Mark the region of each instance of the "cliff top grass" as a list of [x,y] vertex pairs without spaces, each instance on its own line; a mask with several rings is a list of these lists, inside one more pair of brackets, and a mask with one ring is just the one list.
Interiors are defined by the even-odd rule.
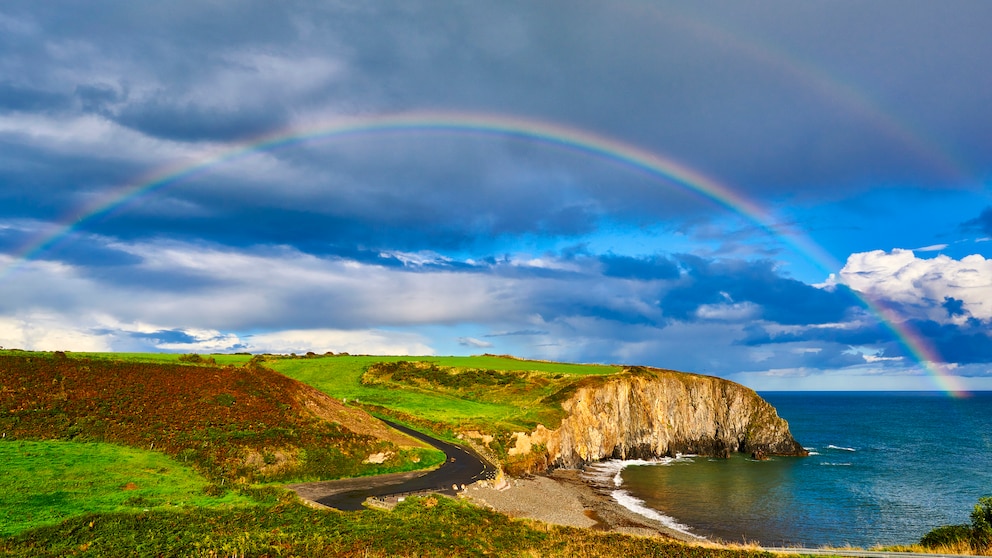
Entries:
[[620,366],[571,364],[517,359],[512,357],[489,355],[466,357],[355,356],[337,355],[304,358],[265,357],[265,366],[310,385],[334,397],[364,405],[401,419],[418,417],[440,435],[447,429],[456,431],[475,430],[493,433],[533,429],[538,423],[552,428],[563,418],[559,400],[554,400],[555,394],[586,378],[619,374],[624,368]]

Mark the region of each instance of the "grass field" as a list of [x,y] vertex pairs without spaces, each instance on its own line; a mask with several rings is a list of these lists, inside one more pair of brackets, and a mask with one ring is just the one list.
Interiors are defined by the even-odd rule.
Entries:
[[524,393],[494,392],[492,397],[483,397],[456,389],[444,389],[436,385],[420,385],[391,383],[368,385],[362,383],[363,374],[368,366],[383,362],[416,361],[429,362],[456,372],[468,370],[491,370],[515,372],[530,372],[549,377],[560,376],[559,380],[574,380],[587,376],[599,376],[621,372],[620,366],[584,365],[522,360],[495,356],[451,357],[349,356],[328,356],[313,358],[267,357],[264,366],[310,385],[334,397],[381,407],[463,429],[479,428],[483,430],[532,428],[539,422],[555,419],[546,415],[547,407],[539,401],[551,394],[554,386],[543,386]]
[[104,443],[80,443],[60,441],[16,441],[0,440],[0,461],[3,465],[3,473],[0,477],[0,536],[8,536],[33,527],[58,523],[67,518],[87,513],[160,510],[179,510],[185,508],[211,508],[253,504],[251,499],[234,492],[214,496],[208,495],[209,482],[191,468],[161,453]]

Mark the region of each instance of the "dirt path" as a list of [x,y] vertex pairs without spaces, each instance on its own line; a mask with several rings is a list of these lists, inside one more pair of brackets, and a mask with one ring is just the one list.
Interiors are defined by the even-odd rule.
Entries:
[[291,485],[287,486],[305,500],[336,509],[350,511],[363,509],[363,503],[367,498],[419,492],[436,492],[455,496],[463,487],[483,479],[492,479],[497,471],[495,467],[470,450],[437,439],[389,421],[383,421],[392,428],[425,442],[445,453],[446,461],[436,469],[393,474]]

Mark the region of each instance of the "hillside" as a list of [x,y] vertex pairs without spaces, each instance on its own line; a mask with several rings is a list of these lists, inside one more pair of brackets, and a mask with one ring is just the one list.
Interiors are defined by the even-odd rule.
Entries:
[[752,390],[721,378],[643,367],[592,366],[542,362],[488,355],[481,357],[373,357],[329,356],[304,358],[266,357],[264,365],[306,382],[331,395],[348,398],[372,411],[422,425],[437,433],[472,441],[498,459],[510,473],[538,472],[551,467],[573,467],[609,457],[638,458],[686,453],[726,456],[735,451],[765,455],[805,455],[805,451],[792,437],[786,422]]
[[[360,410],[349,407],[313,388],[248,361],[244,366],[178,363],[157,363],[68,356],[63,353],[30,353],[6,352],[0,355],[0,431],[6,439],[56,439],[82,441],[103,441],[160,451],[192,464],[211,479],[237,481],[336,478],[415,468],[440,461],[440,453],[387,427]],[[383,464],[362,463],[376,453],[388,457]]]
[[[722,433],[741,434],[720,424],[726,417],[746,418],[735,423],[750,437],[769,424],[778,429],[785,424],[747,389],[718,379],[660,370],[538,362],[491,356],[430,358],[349,356],[181,357],[177,355],[89,355],[0,351],[0,430],[17,458],[35,463],[35,454],[58,449],[11,440],[101,441],[161,451],[196,468],[216,483],[239,486],[237,498],[250,498],[254,503],[177,506],[175,489],[162,506],[141,510],[153,498],[114,493],[130,488],[111,478],[105,492],[129,509],[80,515],[72,512],[63,524],[25,530],[11,529],[12,536],[0,536],[0,554],[15,556],[62,555],[300,555],[497,555],[588,556],[629,555],[720,557],[769,556],[763,553],[686,546],[662,539],[634,537],[520,521],[461,502],[433,497],[408,499],[391,513],[369,510],[343,514],[310,509],[275,488],[248,487],[250,481],[344,477],[428,465],[436,454],[383,427],[362,408],[484,445],[510,469],[521,472],[549,465],[564,445],[534,439],[535,432],[568,432],[573,443],[579,430],[609,432],[604,423],[589,424],[588,417],[614,416],[624,388],[642,380],[650,386],[665,378],[688,391],[683,403],[701,411],[727,409],[712,416]],[[377,452],[393,456],[381,465],[362,463]],[[573,444],[578,461],[598,458]],[[637,421],[616,423],[642,436]],[[207,497],[222,493],[214,483],[203,490]],[[176,466],[165,464],[145,471],[157,474]],[[630,438],[633,450],[642,451],[641,439]],[[757,413],[745,417],[738,403]]]

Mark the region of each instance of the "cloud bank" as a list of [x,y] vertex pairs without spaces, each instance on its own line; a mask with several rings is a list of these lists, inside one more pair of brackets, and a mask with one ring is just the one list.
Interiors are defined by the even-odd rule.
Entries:
[[[646,364],[723,375],[767,387],[845,387],[853,377],[917,386],[922,370],[863,300],[888,308],[895,319],[932,340],[946,366],[969,379],[989,377],[990,302],[992,127],[989,21],[992,5],[876,2],[868,6],[818,2],[575,2],[467,4],[418,0],[395,5],[351,5],[323,2],[173,2],[157,5],[90,2],[85,11],[70,3],[9,0],[0,7],[0,344],[9,347],[82,350],[467,353],[497,352],[537,358]],[[638,147],[687,172],[720,182],[734,194],[719,203],[686,187],[582,148],[515,135],[425,127],[287,142],[207,167],[132,198],[133,188],[274,134],[287,134],[347,118],[429,111],[556,123]]]

